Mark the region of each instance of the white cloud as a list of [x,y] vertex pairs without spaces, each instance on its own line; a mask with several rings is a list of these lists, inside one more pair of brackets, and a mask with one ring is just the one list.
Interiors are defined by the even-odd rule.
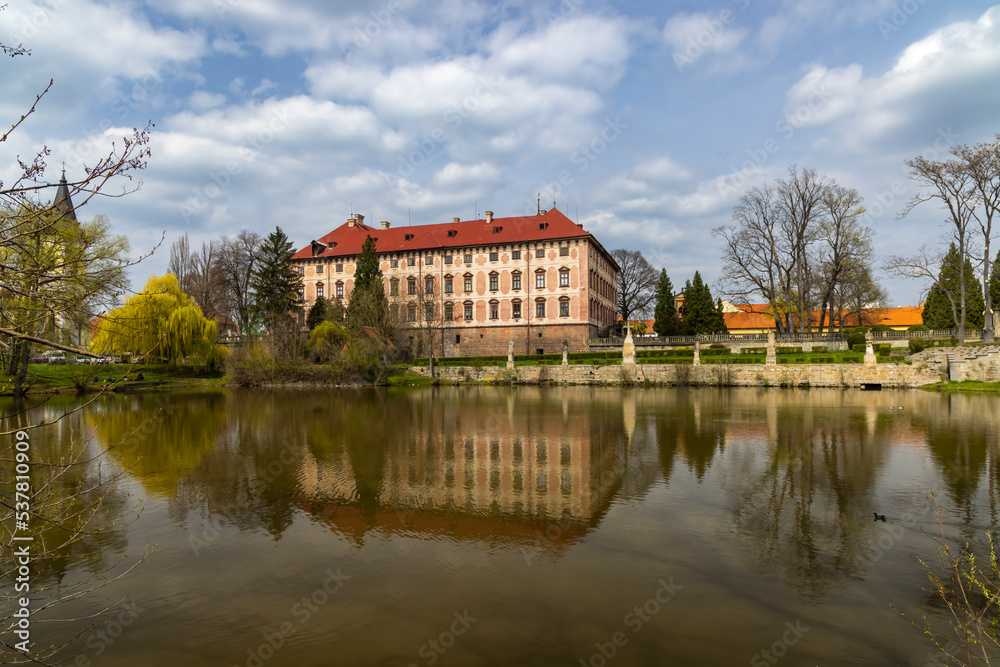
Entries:
[[277,83],[274,82],[267,78],[264,78],[250,93],[251,97],[255,97],[263,93],[273,89],[277,87]]
[[204,110],[218,107],[224,104],[227,100],[226,96],[206,91],[195,91],[188,99],[188,106],[195,110]]
[[736,52],[748,34],[746,29],[735,26],[736,16],[732,10],[727,9],[720,12],[708,13],[681,13],[672,17],[666,22],[663,32],[663,39],[672,50],[673,61],[678,70],[682,71],[699,64],[708,66],[715,70],[736,70],[747,64],[747,60]]
[[977,130],[995,120],[994,111],[1000,101],[1000,90],[995,86],[984,86],[983,81],[1000,81],[1000,7],[993,7],[975,21],[956,22],[939,29],[906,48],[891,69],[882,75],[864,76],[860,63],[832,69],[816,65],[788,91],[785,109],[786,116],[796,118],[800,127],[834,125],[835,138],[829,145],[846,152],[867,152],[874,143],[896,139],[900,134],[916,131],[924,135],[933,135],[938,127],[954,124]]

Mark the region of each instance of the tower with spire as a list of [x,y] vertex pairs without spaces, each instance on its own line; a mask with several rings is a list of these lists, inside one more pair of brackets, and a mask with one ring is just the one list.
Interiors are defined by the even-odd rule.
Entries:
[[63,168],[61,178],[57,189],[52,208],[58,215],[59,219],[64,220],[69,220],[73,222],[78,222],[67,181],[66,177],[65,168]]

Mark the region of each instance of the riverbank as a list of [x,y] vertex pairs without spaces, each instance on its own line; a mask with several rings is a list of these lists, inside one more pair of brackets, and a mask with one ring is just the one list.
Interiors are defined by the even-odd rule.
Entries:
[[[128,393],[199,390],[227,387],[226,375],[220,371],[194,367],[171,367],[167,365],[152,365],[134,366],[126,364],[116,364],[95,366],[83,365],[64,365],[30,364],[27,385],[29,395],[64,394],[89,394],[101,392]],[[0,386],[0,396],[13,396],[13,378],[7,378],[4,384]],[[137,379],[141,372],[142,380]]]

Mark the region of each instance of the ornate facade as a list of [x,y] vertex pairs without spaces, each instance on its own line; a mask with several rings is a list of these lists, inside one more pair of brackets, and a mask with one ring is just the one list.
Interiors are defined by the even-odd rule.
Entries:
[[401,325],[400,342],[419,354],[426,354],[429,346],[437,356],[463,356],[506,353],[512,339],[517,354],[558,353],[566,340],[571,351],[585,351],[588,339],[615,323],[618,265],[594,236],[555,209],[530,216],[497,219],[487,210],[485,219],[396,228],[383,221],[377,228],[365,225],[360,214],[295,254],[292,260],[304,280],[303,302],[310,308],[319,296],[346,301],[352,289],[356,258],[367,235],[373,236],[393,315]]

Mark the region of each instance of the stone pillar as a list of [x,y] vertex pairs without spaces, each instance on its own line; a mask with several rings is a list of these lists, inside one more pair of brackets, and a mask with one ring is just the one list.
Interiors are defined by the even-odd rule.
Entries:
[[701,364],[700,359],[700,336],[696,334],[694,345],[694,358],[693,365],[698,366]]
[[514,355],[514,341],[510,339],[508,348],[507,369],[513,370],[515,368]]
[[564,339],[562,346],[562,366],[568,366],[568,341]]
[[873,338],[870,331],[865,333],[865,338],[866,348],[864,358],[864,365],[875,365],[877,362],[877,358],[873,348]]
[[623,347],[623,358],[622,365],[635,365],[636,363],[635,348],[632,336],[631,329],[627,327],[627,333]]
[[766,362],[767,365],[776,365],[777,361],[776,356],[775,335],[773,330],[767,332]]

